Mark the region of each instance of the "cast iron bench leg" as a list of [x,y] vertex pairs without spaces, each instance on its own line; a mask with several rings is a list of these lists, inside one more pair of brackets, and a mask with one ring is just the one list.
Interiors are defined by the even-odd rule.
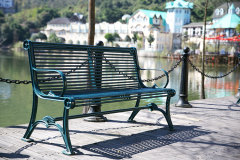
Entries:
[[66,150],[63,151],[63,154],[69,155],[73,155],[74,153],[72,147],[70,138],[69,133],[68,121],[69,109],[66,108],[66,106],[64,107],[63,120],[63,139],[65,143],[66,147]]
[[[140,110],[134,110],[130,116],[128,120],[128,122],[136,122],[133,120],[136,115],[137,115]],[[138,95],[138,96],[135,107],[139,107],[140,102],[141,98],[141,95]]]
[[37,95],[33,92],[33,98],[32,111],[30,121],[27,129],[22,139],[23,141],[30,142],[34,140],[32,139],[30,139],[30,137],[33,131],[36,126],[35,124],[34,126],[35,119],[36,121],[37,107],[38,103],[38,99]]
[[152,107],[152,110],[157,110],[163,113],[164,116],[166,120],[170,131],[173,131],[174,130],[173,125],[171,120],[170,111],[170,98],[172,98],[168,96],[166,99],[166,109],[165,111],[157,106],[155,103],[151,103]]

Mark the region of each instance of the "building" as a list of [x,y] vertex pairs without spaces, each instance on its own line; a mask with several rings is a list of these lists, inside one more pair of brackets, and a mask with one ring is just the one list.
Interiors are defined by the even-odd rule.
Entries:
[[15,11],[14,8],[14,0],[0,0],[0,10],[1,10],[5,13],[13,13]]
[[[128,23],[128,30],[130,35],[136,32],[141,35],[143,39],[143,43],[142,48],[145,50],[157,51],[161,52],[165,49],[169,50],[175,50],[181,48],[181,42],[182,26],[186,24],[190,23],[191,10],[193,7],[193,3],[190,3],[183,0],[174,0],[176,1],[166,3],[166,8],[167,12],[161,11],[147,10],[139,9],[129,18]],[[150,45],[147,39],[151,35],[155,38],[154,42]]]
[[[68,18],[56,18],[47,23],[47,24],[46,28],[42,32],[46,34],[47,37],[49,37],[51,33],[55,33],[58,37],[64,38],[66,43],[81,44],[87,44],[88,36],[88,23],[84,23],[80,20],[74,20],[74,21]],[[106,39],[104,37],[106,33],[118,33],[120,37],[120,39],[125,39],[126,35],[128,35],[127,24],[125,24],[118,22],[111,24],[106,22],[102,22],[102,23],[95,24],[95,42],[102,41],[106,43]]]
[[215,35],[225,35],[226,37],[230,37],[234,36],[235,32],[235,28],[236,28],[239,23],[240,25],[240,16],[236,13],[236,9],[234,5],[235,4],[231,4],[230,9],[229,7],[228,13],[224,15],[224,16],[220,18],[214,23],[213,24],[210,28],[210,29],[214,30]]
[[240,15],[240,2],[227,2],[217,7],[214,11],[212,15],[212,19],[213,23],[215,23],[221,18],[227,14],[228,14],[230,8],[232,4],[235,6],[235,12],[239,17]]
[[[104,37],[106,33],[116,33],[120,36],[118,44],[123,47],[127,47],[131,46],[138,47],[138,49],[154,51],[162,52],[164,50],[172,51],[181,48],[181,40],[182,26],[186,24],[190,23],[191,10],[193,7],[193,3],[190,3],[183,0],[176,0],[173,2],[168,2],[166,5],[166,11],[159,11],[140,9],[136,11],[131,15],[124,15],[123,20],[128,22],[125,24],[120,22],[116,22],[111,24],[106,22],[102,22],[95,25],[95,43],[100,40],[106,43],[106,39]],[[48,23],[47,26],[43,32],[48,36],[53,32],[55,32],[57,36],[64,38],[66,43],[87,44],[88,30],[88,23],[84,23],[79,21],[72,21],[71,19],[63,18],[56,18]],[[136,44],[132,42],[120,41],[126,39],[127,36],[132,37],[136,32],[140,38]],[[151,44],[147,41],[150,36],[152,36],[154,40]]]
[[166,4],[167,14],[166,19],[166,23],[167,23],[169,27],[169,31],[172,33],[182,33],[182,29],[183,25],[188,24],[190,23],[191,11],[192,8],[193,10],[193,3],[187,2],[183,0],[174,0],[176,1],[168,2]]

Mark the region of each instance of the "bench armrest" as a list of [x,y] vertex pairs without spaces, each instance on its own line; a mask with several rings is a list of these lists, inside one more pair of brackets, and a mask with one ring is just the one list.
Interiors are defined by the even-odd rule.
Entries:
[[56,72],[61,76],[62,80],[62,85],[63,83],[62,90],[62,91],[60,95],[56,95],[52,92],[50,91],[48,95],[42,92],[39,88],[39,87],[36,86],[36,84],[34,84],[34,88],[36,89],[37,93],[38,94],[44,98],[51,97],[62,97],[67,87],[67,83],[65,75],[62,71],[58,70],[41,69],[40,69],[33,67],[31,68],[36,72]]
[[[165,88],[166,88],[169,82],[169,77],[168,72],[163,69],[144,69],[140,68],[140,70],[152,70],[159,71],[163,71],[165,75],[167,78],[167,80],[164,86],[162,87]],[[153,88],[159,88],[156,83],[155,85],[154,83]]]

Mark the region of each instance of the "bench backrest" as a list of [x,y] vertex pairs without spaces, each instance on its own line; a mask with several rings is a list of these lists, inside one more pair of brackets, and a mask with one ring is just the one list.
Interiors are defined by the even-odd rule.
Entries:
[[62,44],[48,43],[25,41],[24,44],[24,48],[28,50],[30,66],[33,84],[42,91],[47,94],[50,90],[55,94],[62,92],[62,81],[59,75],[55,72],[39,72],[37,73],[32,70],[33,67],[38,69],[59,70],[65,74],[67,82],[66,94],[98,92],[109,90],[138,89],[142,86],[139,73],[139,69],[137,57],[137,53],[135,48],[126,48],[106,47],[98,46],[78,45]]

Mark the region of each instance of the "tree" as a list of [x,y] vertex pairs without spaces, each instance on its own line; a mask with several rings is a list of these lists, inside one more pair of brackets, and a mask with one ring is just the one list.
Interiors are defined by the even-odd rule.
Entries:
[[47,40],[47,36],[43,33],[39,32],[38,34],[38,38],[42,40]]
[[116,33],[113,34],[114,40],[120,40],[121,38],[118,33],[114,32]]
[[130,42],[131,40],[130,36],[128,35],[126,35],[125,40],[125,41]]
[[236,31],[239,35],[240,33],[240,24],[238,24],[236,28]]
[[153,43],[155,39],[154,38],[151,33],[150,35],[149,33],[149,38],[148,36],[147,40],[149,43],[151,48],[152,41]]
[[5,23],[1,26],[1,30],[0,43],[6,45],[7,45],[11,43],[12,43],[13,39],[13,31],[10,27],[9,24]]
[[110,33],[106,33],[108,34],[104,34],[106,35],[104,36],[108,43],[111,42],[113,47],[113,41],[115,40],[113,35]]
[[201,84],[201,92],[200,97],[201,99],[205,99],[205,92],[204,83],[205,77],[204,79],[205,68],[204,64],[205,58],[205,43],[206,29],[207,13],[208,4],[208,0],[205,0],[204,16],[204,27],[203,31],[204,29],[203,40],[203,45],[202,60],[202,70],[203,74],[200,76],[202,76],[201,79],[202,83]]
[[3,23],[4,23],[4,14],[0,9],[0,24]]
[[48,42],[55,43],[62,43],[62,40],[58,37],[57,37],[55,33],[51,33],[48,39]]
[[94,45],[95,28],[95,0],[89,0],[89,6],[88,4],[89,13],[88,11],[89,15],[88,13],[89,18],[88,20],[89,24],[89,28],[88,39],[88,45]]
[[134,32],[132,39],[134,43],[134,45],[137,40],[138,39],[137,32]]

